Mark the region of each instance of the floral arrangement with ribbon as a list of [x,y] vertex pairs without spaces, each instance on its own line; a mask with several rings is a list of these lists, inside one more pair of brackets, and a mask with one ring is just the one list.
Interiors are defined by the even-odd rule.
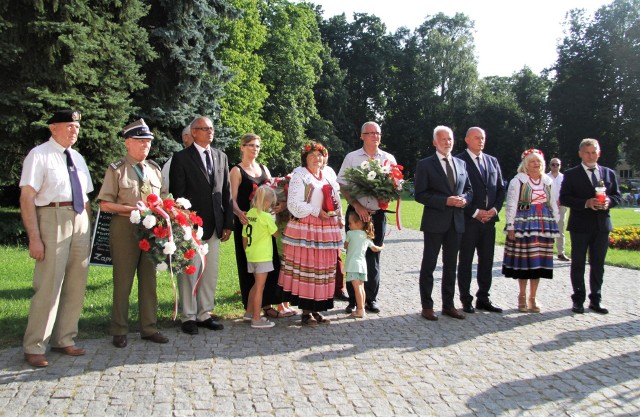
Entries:
[[344,188],[352,198],[369,197],[377,198],[380,209],[387,210],[390,201],[397,200],[396,213],[396,224],[399,230],[401,228],[399,212],[400,208],[400,196],[404,186],[403,165],[392,164],[388,159],[381,163],[375,159],[370,159],[361,163],[360,167],[349,168],[345,170],[344,177],[348,184]]
[[[188,277],[196,273],[195,258],[199,256],[204,266],[204,256],[208,251],[208,245],[200,242],[203,233],[202,220],[195,212],[189,210],[191,204],[188,199],[182,198],[174,199],[170,196],[163,200],[157,194],[150,194],[145,201],[138,201],[137,209],[132,211],[129,218],[131,223],[138,225],[140,238],[138,246],[149,255],[158,272],[169,271],[171,275],[175,300],[174,311],[174,320],[177,314],[177,293],[173,274],[183,274]],[[194,290],[198,284],[202,274],[199,275]]]

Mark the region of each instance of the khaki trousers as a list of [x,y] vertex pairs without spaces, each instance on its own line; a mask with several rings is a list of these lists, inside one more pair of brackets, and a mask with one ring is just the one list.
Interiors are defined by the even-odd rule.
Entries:
[[41,261],[36,261],[33,279],[34,294],[31,301],[27,326],[23,342],[24,352],[30,354],[44,354],[49,341],[53,347],[65,347],[75,345],[74,339],[78,332],[78,323],[83,305],[88,273],[90,246],[90,221],[86,210],[78,215],[70,207],[42,207],[35,209],[41,237],[45,248],[45,258]]
[[144,337],[152,335],[157,332],[157,317],[158,303],[156,285],[156,273],[154,265],[148,255],[140,249],[138,245],[139,239],[136,234],[138,226],[131,223],[128,217],[114,215],[111,220],[110,233],[110,245],[113,267],[113,301],[110,331],[112,335],[127,335],[129,328],[128,324],[129,298],[131,292],[136,271],[138,279],[138,299],[141,334]]
[[202,269],[202,263],[199,256],[195,256],[195,264],[197,271],[193,275],[179,274],[179,294],[181,309],[181,322],[192,320],[201,321],[207,320],[210,316],[210,312],[214,309],[215,297],[215,292],[217,284],[219,261],[220,240],[214,232],[213,236],[208,240],[201,243],[208,243],[208,252],[205,256],[206,260],[206,266],[197,288],[196,295],[192,295],[195,284]]

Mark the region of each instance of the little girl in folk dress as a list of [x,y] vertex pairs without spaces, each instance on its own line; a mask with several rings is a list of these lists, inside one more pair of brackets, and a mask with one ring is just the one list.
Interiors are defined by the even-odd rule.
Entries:
[[368,248],[375,252],[380,252],[384,246],[377,246],[373,243],[374,233],[374,228],[371,222],[363,222],[356,212],[351,212],[348,219],[349,225],[349,230],[346,234],[345,247],[346,251],[346,258],[344,268],[347,282],[352,282],[354,289],[356,300],[356,310],[352,312],[349,317],[354,318],[365,318],[365,313],[364,308],[365,296],[364,283],[367,279],[367,267],[365,255]]

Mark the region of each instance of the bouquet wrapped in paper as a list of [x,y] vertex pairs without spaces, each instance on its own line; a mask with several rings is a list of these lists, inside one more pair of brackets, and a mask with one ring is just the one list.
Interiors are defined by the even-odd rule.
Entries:
[[360,167],[350,168],[346,169],[344,175],[347,184],[344,188],[352,198],[358,198],[366,196],[376,198],[381,209],[386,210],[390,201],[399,199],[403,187],[404,181],[402,171],[404,166],[393,164],[387,159],[382,163],[375,159],[370,159],[361,163]]
[[[183,274],[188,277],[196,273],[195,259],[198,255],[204,261],[204,256],[208,251],[208,246],[200,241],[203,232],[202,225],[202,219],[189,209],[191,205],[188,199],[182,198],[174,199],[170,197],[163,200],[156,194],[150,194],[145,201],[138,201],[137,209],[132,211],[129,218],[132,223],[138,225],[140,238],[138,245],[148,255],[159,272],[168,270],[173,278],[173,274]],[[173,282],[176,301],[174,312],[174,319],[177,312],[177,294]]]

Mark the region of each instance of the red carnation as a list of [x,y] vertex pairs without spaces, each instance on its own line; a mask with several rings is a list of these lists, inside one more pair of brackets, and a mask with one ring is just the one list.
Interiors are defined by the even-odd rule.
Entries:
[[159,200],[159,197],[155,194],[149,194],[147,197],[147,203],[152,206],[156,205]]
[[188,225],[188,221],[187,216],[183,213],[177,213],[175,217],[176,220],[180,226],[186,226]]
[[144,251],[146,252],[150,250],[151,246],[151,245],[147,239],[143,239],[139,241],[139,248]]
[[190,265],[185,268],[186,275],[193,275],[196,271],[196,267],[194,265]]
[[194,249],[188,249],[184,254],[184,258],[188,259],[192,259],[195,255],[196,253]]
[[200,227],[203,227],[203,221],[201,217],[196,215],[195,218],[196,219],[192,222]]
[[168,211],[172,210],[175,204],[175,201],[170,199],[166,199],[164,200],[163,201],[163,205],[164,209]]
[[153,232],[156,238],[162,239],[168,237],[169,233],[168,229],[161,226],[156,226],[153,230]]

